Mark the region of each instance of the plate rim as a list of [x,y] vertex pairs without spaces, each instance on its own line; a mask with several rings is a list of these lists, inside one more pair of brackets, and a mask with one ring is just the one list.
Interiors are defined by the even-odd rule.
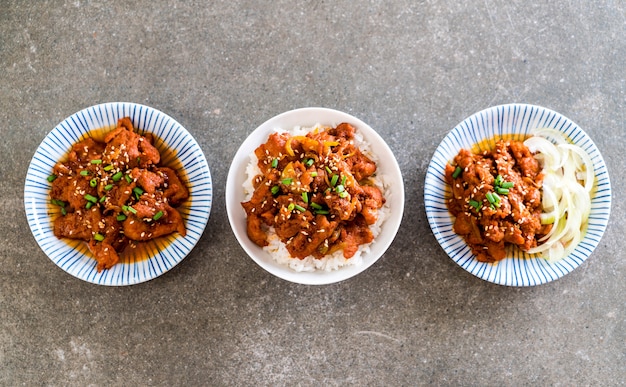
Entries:
[[[521,287],[537,286],[558,280],[578,267],[591,256],[599,244],[609,222],[612,190],[606,164],[599,149],[588,134],[576,123],[560,113],[548,108],[536,105],[523,103],[510,103],[488,107],[470,115],[446,133],[434,152],[426,172],[424,187],[424,205],[429,225],[439,245],[451,259],[469,273],[485,281],[504,286]],[[479,139],[489,138],[502,133],[503,125],[510,125],[513,120],[513,125],[525,124],[525,132],[518,130],[514,133],[526,134],[532,129],[539,127],[553,127],[569,136],[574,133],[573,143],[584,141],[585,147],[593,149],[594,174],[598,182],[598,187],[602,186],[603,194],[598,197],[598,191],[592,199],[592,204],[601,204],[604,211],[593,224],[594,228],[600,235],[590,242],[590,234],[586,233],[583,239],[572,253],[562,260],[549,266],[553,273],[541,272],[542,276],[538,276],[534,273],[524,272],[516,267],[523,260],[535,270],[546,267],[547,262],[540,258],[530,258],[508,257],[496,264],[507,266],[503,275],[490,277],[486,275],[488,266],[495,267],[495,265],[478,262],[463,240],[452,231],[444,232],[435,210],[439,204],[439,212],[443,213],[441,202],[431,199],[433,187],[438,187],[435,182],[442,181],[434,176],[441,176],[445,164],[441,164],[441,158],[437,158],[438,154],[446,154],[451,150],[450,142],[459,140],[454,138],[463,135],[462,131],[473,126],[490,125],[498,125],[498,133],[491,129],[491,136],[486,136]],[[506,110],[510,110],[527,113],[529,118],[520,120],[515,113],[512,117],[506,117],[511,114]],[[548,120],[547,124],[533,126],[532,118],[536,123]],[[466,136],[462,141],[467,141],[467,136],[476,136],[474,132]],[[483,117],[490,115],[489,122],[485,122]],[[451,223],[451,215],[447,212],[448,219]]]
[[[36,149],[29,163],[24,182],[23,194],[24,210],[31,233],[41,250],[57,267],[74,277],[93,284],[108,286],[126,286],[138,284],[157,278],[176,266],[189,255],[201,238],[208,223],[213,202],[213,186],[211,173],[206,157],[199,144],[190,132],[171,116],[153,107],[133,102],[105,102],[86,107],[64,118],[46,134]],[[118,263],[112,268],[98,273],[95,269],[96,261],[84,253],[84,248],[76,249],[72,246],[84,244],[80,241],[60,240],[51,233],[50,225],[44,225],[44,221],[50,224],[42,198],[49,190],[49,183],[37,180],[50,174],[55,163],[69,151],[71,145],[90,131],[111,125],[124,116],[130,116],[137,130],[156,134],[162,132],[169,138],[170,134],[177,134],[176,140],[185,140],[185,151],[192,155],[196,162],[193,171],[188,171],[189,165],[180,160],[186,171],[197,183],[188,182],[191,187],[201,188],[203,192],[200,196],[203,200],[190,204],[190,215],[194,216],[193,234],[188,232],[185,238],[177,234],[167,246],[156,246],[151,258],[131,263]],[[70,270],[62,264],[63,260],[79,263],[81,268]],[[164,144],[171,146],[171,142],[157,135]],[[64,148],[52,149],[64,144],[70,144]],[[59,157],[54,158],[47,155],[48,151]],[[187,227],[189,232],[189,219],[187,219]],[[177,154],[177,158],[186,157]],[[38,157],[46,160],[41,162]]]

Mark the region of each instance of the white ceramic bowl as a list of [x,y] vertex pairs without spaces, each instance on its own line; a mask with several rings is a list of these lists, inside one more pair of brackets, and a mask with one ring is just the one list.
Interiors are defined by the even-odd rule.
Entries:
[[[212,181],[206,159],[198,144],[188,131],[172,118],[154,108],[132,103],[115,103],[96,105],[77,112],[64,120],[46,136],[33,157],[27,173],[24,192],[25,209],[29,226],[38,244],[54,263],[73,276],[95,284],[117,286],[136,284],[155,278],[169,270],[185,258],[201,237],[209,217],[212,201]],[[155,146],[161,151],[163,160],[170,160],[189,188],[190,198],[179,207],[187,229],[187,235],[172,234],[147,243],[145,251],[140,258],[136,252],[129,253],[130,260],[118,263],[110,269],[97,273],[96,263],[84,242],[66,239],[60,240],[53,235],[52,228],[51,211],[55,211],[49,204],[49,184],[46,178],[51,174],[54,164],[65,156],[73,144],[89,136],[94,130],[114,126],[118,119],[130,116],[136,130],[141,134],[151,133],[156,136]]]
[[[323,108],[303,108],[286,112],[270,119],[253,131],[243,143],[235,155],[229,171],[225,194],[228,217],[235,236],[248,255],[259,265],[270,273],[288,281],[303,284],[317,285],[335,283],[357,275],[375,263],[389,247],[395,237],[401,221],[404,207],[404,188],[400,169],[392,152],[385,142],[372,128],[362,121],[348,114],[339,111]],[[351,123],[370,145],[372,150],[378,157],[377,174],[385,175],[391,183],[391,196],[386,198],[391,207],[388,218],[383,222],[380,233],[370,246],[370,251],[363,254],[363,261],[361,265],[346,266],[334,271],[298,272],[275,262],[271,256],[248,238],[246,230],[246,216],[241,204],[245,199],[243,185],[246,178],[246,167],[250,161],[250,156],[258,146],[267,141],[269,135],[277,129],[289,130],[297,126],[311,127],[317,124],[335,126],[343,122]]]
[[[443,140],[435,152],[427,171],[425,182],[425,208],[431,228],[440,245],[453,260],[467,271],[484,280],[502,285],[515,286],[530,286],[542,284],[558,279],[576,268],[589,257],[600,241],[608,222],[611,204],[611,188],[607,169],[601,154],[587,134],[572,121],[558,113],[542,107],[524,104],[509,104],[488,108],[469,117],[454,128]],[[444,179],[445,165],[452,160],[462,148],[469,148],[483,140],[505,135],[520,140],[525,139],[536,128],[553,128],[562,132],[575,144],[583,148],[591,157],[596,179],[596,190],[592,194],[591,211],[585,236],[572,253],[556,263],[551,263],[541,258],[533,258],[517,249],[513,249],[506,258],[494,264],[481,262],[476,259],[462,238],[453,232],[453,219],[447,208],[445,200],[450,195],[450,189]]]

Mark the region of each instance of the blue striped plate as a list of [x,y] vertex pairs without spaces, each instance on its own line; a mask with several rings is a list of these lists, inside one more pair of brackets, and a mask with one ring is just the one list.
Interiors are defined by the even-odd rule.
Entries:
[[[436,238],[443,249],[456,263],[475,276],[493,283],[510,286],[532,286],[546,283],[558,279],[576,268],[589,257],[598,244],[606,228],[609,218],[611,203],[611,188],[607,169],[601,154],[589,136],[572,121],[556,112],[542,107],[523,104],[508,104],[488,108],[469,117],[454,128],[443,140],[436,150],[427,170],[425,181],[425,207],[429,223]],[[484,140],[504,135],[510,138],[522,140],[534,129],[544,127],[557,129],[565,134],[571,142],[580,146],[591,156],[597,182],[597,189],[592,196],[592,207],[585,237],[571,254],[558,262],[550,264],[544,259],[531,257],[517,249],[510,248],[505,259],[495,264],[479,262],[465,243],[453,230],[453,219],[448,211],[445,200],[450,194],[450,190],[444,179],[444,167],[463,148],[470,148]]]
[[[137,284],[155,278],[172,268],[186,257],[201,237],[209,217],[212,201],[212,183],[210,171],[204,154],[191,134],[172,118],[154,108],[132,103],[106,103],[87,108],[70,116],[53,129],[44,139],[32,159],[26,177],[24,192],[25,209],[28,223],[35,239],[47,256],[64,271],[85,281],[101,285],[118,286]],[[140,134],[150,133],[155,135],[155,145],[162,154],[162,162],[176,168],[190,190],[190,199],[178,207],[187,227],[186,237],[175,234],[146,243],[139,249],[126,248],[121,262],[110,269],[97,273],[95,262],[84,241],[60,240],[52,234],[52,220],[59,212],[49,204],[49,193],[50,185],[47,180],[55,163],[65,156],[73,144],[91,135],[98,129],[113,128],[118,119],[129,116]]]

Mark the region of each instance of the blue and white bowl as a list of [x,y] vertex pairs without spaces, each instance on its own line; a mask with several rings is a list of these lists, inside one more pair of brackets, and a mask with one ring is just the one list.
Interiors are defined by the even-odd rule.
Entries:
[[[467,271],[480,278],[493,283],[510,286],[532,286],[547,283],[566,275],[584,262],[598,245],[608,223],[611,204],[611,188],[607,169],[601,154],[589,136],[572,121],[558,113],[542,107],[524,104],[508,104],[488,108],[469,117],[454,128],[443,140],[436,150],[427,170],[425,181],[425,208],[431,228],[439,244],[452,259]],[[517,249],[510,249],[507,258],[494,264],[478,261],[462,238],[453,231],[453,218],[447,208],[445,200],[450,194],[450,190],[444,178],[444,170],[447,163],[451,161],[462,148],[470,148],[481,141],[504,135],[508,138],[525,139],[535,128],[552,128],[561,131],[575,144],[581,147],[591,156],[596,179],[596,189],[592,194],[591,210],[585,236],[572,253],[556,263],[551,263],[541,258],[531,257]]]
[[[46,136],[32,158],[25,181],[24,195],[25,209],[28,223],[35,239],[43,251],[56,265],[73,276],[95,284],[117,286],[137,284],[157,277],[174,267],[186,257],[201,237],[208,221],[212,202],[212,183],[210,171],[204,154],[190,133],[171,117],[153,108],[133,103],[114,103],[96,105],[77,112],[64,120]],[[73,144],[91,135],[99,129],[115,127],[118,119],[129,116],[136,130],[141,134],[152,133],[155,137],[155,146],[162,152],[164,162],[174,162],[174,166],[187,184],[191,197],[178,208],[185,222],[188,234],[184,237],[174,234],[146,243],[141,250],[133,251],[129,245],[124,253],[127,257],[110,269],[97,273],[96,263],[84,242],[66,239],[60,240],[53,233],[52,218],[56,210],[49,203],[50,184],[46,179],[52,172],[53,166],[67,154]]]

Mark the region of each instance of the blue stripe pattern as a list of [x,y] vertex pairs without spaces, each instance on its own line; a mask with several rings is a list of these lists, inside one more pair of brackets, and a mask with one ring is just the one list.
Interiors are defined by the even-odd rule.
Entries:
[[[137,284],[155,278],[174,267],[188,255],[202,235],[209,218],[213,198],[211,176],[207,161],[199,145],[187,130],[172,118],[154,108],[132,103],[106,103],[87,108],[72,115],[55,127],[45,138],[32,158],[25,181],[24,196],[25,207],[28,224],[40,247],[53,262],[68,273],[85,281],[102,285],[117,286]],[[188,182],[191,196],[190,204],[180,212],[187,226],[187,236],[176,235],[151,244],[150,259],[120,263],[108,270],[98,273],[96,269],[96,263],[85,244],[79,241],[61,241],[53,235],[48,211],[49,191],[50,186],[46,179],[51,173],[56,162],[64,157],[74,143],[87,137],[92,130],[115,125],[118,119],[129,116],[140,133],[154,133],[158,140],[157,147],[173,149],[176,153]]]
[[[611,204],[611,187],[607,169],[601,154],[589,136],[572,121],[556,112],[542,107],[524,104],[508,104],[489,108],[479,112],[466,119],[454,128],[442,141],[433,156],[426,173],[424,194],[427,217],[434,235],[445,252],[459,265],[472,274],[484,280],[505,286],[534,286],[553,281],[567,274],[584,262],[598,245],[608,223]],[[495,264],[479,262],[465,243],[453,230],[453,219],[448,211],[445,200],[450,194],[450,189],[445,182],[444,173],[445,165],[454,158],[460,149],[469,148],[483,140],[504,135],[510,135],[520,140],[528,136],[533,129],[545,127],[556,129],[565,134],[571,142],[583,148],[591,157],[596,178],[596,190],[593,194],[591,212],[584,238],[570,255],[558,262],[552,264],[541,258],[533,257],[515,248],[509,248],[505,259]]]

